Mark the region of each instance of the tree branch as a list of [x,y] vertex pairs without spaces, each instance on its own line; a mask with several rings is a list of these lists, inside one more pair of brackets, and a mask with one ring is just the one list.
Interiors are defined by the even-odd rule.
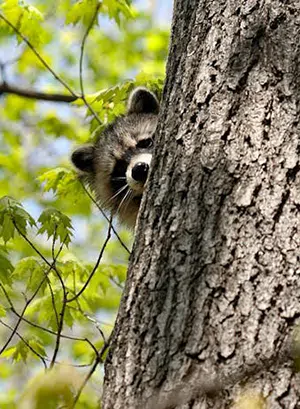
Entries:
[[13,25],[10,21],[6,19],[3,14],[0,13],[0,18],[17,33],[32,51],[47,70],[52,74],[54,78],[60,82],[70,93],[73,97],[77,98],[77,96],[75,93],[67,83],[52,69],[46,61],[39,53],[27,38],[19,31],[17,27]]
[[0,319],[0,323],[5,327],[9,329],[22,340],[22,341],[32,352],[34,354],[43,362],[45,369],[47,369],[46,358],[44,357],[30,345],[30,343],[16,331],[15,330],[15,329],[8,324],[4,322],[4,321]]
[[[109,218],[101,207],[86,187],[83,182],[82,179],[79,179],[81,185],[85,192],[94,204],[98,209],[107,222],[110,223],[110,218]],[[123,241],[116,230],[112,224],[111,223],[111,228],[113,232],[117,238],[121,245],[127,252],[130,256],[131,252]]]
[[81,97],[86,106],[90,111],[101,127],[102,123],[96,112],[88,102],[85,97],[84,87],[83,80],[83,64],[84,50],[87,39],[90,32],[97,18],[98,12],[101,5],[101,3],[98,3],[95,8],[95,12],[85,33],[82,40],[79,64],[79,76],[81,92]]
[[70,408],[70,409],[74,409],[78,400],[79,399],[82,392],[87,383],[97,368],[97,366],[101,363],[103,363],[103,358],[105,353],[109,347],[110,345],[111,339],[111,335],[110,335],[107,341],[106,341],[97,355],[93,365],[89,372],[86,376],[82,384],[78,390],[75,396],[73,403]]
[[38,91],[22,88],[15,86],[10,85],[5,82],[0,84],[0,96],[3,94],[12,94],[31,99],[42,100],[47,101],[60,102],[69,103],[77,100],[79,98],[76,96],[64,94],[52,93],[46,93]]
[[108,242],[109,242],[111,236],[112,224],[112,219],[111,217],[109,224],[107,235],[103,245],[101,249],[97,260],[87,280],[79,292],[72,297],[67,299],[66,300],[67,304],[74,301],[84,292],[95,273],[102,259],[102,257]]

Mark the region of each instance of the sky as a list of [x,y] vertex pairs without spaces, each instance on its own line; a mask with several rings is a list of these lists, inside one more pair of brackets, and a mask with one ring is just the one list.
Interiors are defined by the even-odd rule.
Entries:
[[171,21],[172,13],[173,1],[171,0],[138,0],[133,3],[135,4],[137,8],[142,9],[149,9],[149,7],[153,7],[154,13],[159,23],[165,25],[165,24],[170,25]]

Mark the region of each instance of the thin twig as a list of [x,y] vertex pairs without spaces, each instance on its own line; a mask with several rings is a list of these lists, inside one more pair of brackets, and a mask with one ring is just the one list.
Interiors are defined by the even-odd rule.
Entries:
[[[47,366],[46,361],[51,362],[50,358],[44,357],[36,351],[32,347],[26,340],[24,337],[17,332],[14,334],[17,335],[28,348],[37,356],[42,360],[46,370]],[[79,368],[84,368],[89,367],[91,366],[93,362],[92,362],[88,364],[72,364],[61,362],[56,362],[54,363],[63,366],[69,366]],[[0,319],[0,323],[4,326],[13,331],[13,328],[9,325],[4,322]],[[86,340],[93,348],[94,352],[97,351],[93,344]]]
[[[99,323],[94,319],[88,316],[82,309],[78,298],[77,297],[75,301],[77,305],[77,309],[73,308],[75,311],[79,311],[83,316],[93,322],[98,330],[104,341],[105,343],[106,341],[106,340],[103,332],[101,328]],[[73,282],[74,294],[76,294],[76,287],[75,278],[75,274],[73,274]],[[71,305],[70,308],[72,308]]]
[[83,81],[83,66],[84,50],[86,42],[86,41],[91,30],[97,17],[99,9],[101,5],[100,1],[95,7],[95,11],[87,28],[85,32],[82,40],[80,52],[79,67],[79,76],[81,93],[81,97],[87,108],[90,110],[94,117],[101,126],[102,122],[92,107],[87,101],[85,97]]
[[101,4],[99,3],[95,6],[95,11],[87,28],[85,32],[82,40],[80,52],[79,67],[79,77],[80,81],[81,97],[84,97],[85,93],[84,94],[83,75],[83,66],[84,50],[87,38],[93,26],[98,14],[99,9]]
[[[56,319],[56,324],[58,328],[59,325],[59,321],[58,312],[56,306],[55,299],[53,291],[49,277],[47,281],[48,286],[51,296],[51,300],[52,304]],[[56,233],[56,228],[53,236],[51,252],[52,252],[52,261],[54,264],[56,259],[54,253],[55,249]]]
[[[96,206],[108,223],[109,223],[110,219],[109,218],[105,213],[101,207],[90,193],[82,181],[81,179],[80,182],[84,190],[88,196]],[[121,238],[113,225],[112,226],[112,230],[115,235],[123,248],[127,251],[129,255],[131,254],[130,250],[128,248]]]
[[[57,332],[54,331],[48,328],[46,328],[29,320],[24,317],[20,317],[22,316],[16,311],[14,306],[8,294],[3,286],[2,287],[6,298],[11,307],[10,309],[17,317],[21,318],[23,322],[27,323],[27,324],[39,329],[52,335],[58,336]],[[70,336],[65,334],[60,334],[60,337],[66,339],[70,340],[75,341],[87,342],[91,347],[95,352],[97,348],[93,345],[91,341],[86,338]],[[106,324],[104,325],[108,325],[110,324]]]
[[[52,269],[52,265],[48,270],[44,277],[36,289],[33,294],[26,302],[18,319],[11,334],[3,346],[0,350],[0,355],[3,353],[11,341],[17,330],[20,324],[28,306],[33,300],[46,280],[49,273]],[[0,282],[0,286],[5,294],[7,294],[7,293],[3,285]]]
[[[91,366],[92,364],[92,362],[85,364],[72,364],[72,363],[56,361],[55,364],[55,365],[66,366],[77,368],[86,368]],[[47,361],[51,361],[48,357],[46,360]]]
[[[15,332],[15,336],[16,334],[28,348],[37,356],[41,359],[45,367],[47,370],[47,366],[46,361],[51,362],[50,358],[44,357],[41,354],[34,350],[34,349],[26,339],[21,335],[17,332]],[[80,368],[84,368],[89,367],[91,366],[93,362],[91,362],[87,364],[72,364],[61,362],[56,362],[56,364],[63,366],[68,366]],[[12,331],[15,329],[0,319],[0,323],[4,326]],[[93,344],[87,339],[84,340],[89,343],[96,355],[96,357],[98,353],[97,350]]]
[[16,331],[14,331],[14,328],[0,319],[0,323],[4,326],[9,329],[22,340],[22,341],[32,352],[34,354],[42,361],[45,367],[45,369],[47,369],[46,358],[44,358],[41,354],[34,350],[30,344]]
[[59,351],[60,344],[61,338],[62,328],[63,330],[64,318],[66,309],[67,301],[67,293],[64,288],[63,302],[62,307],[60,314],[60,320],[59,322],[57,334],[55,347],[52,359],[50,364],[50,368],[53,368],[54,365],[56,360],[57,355]]
[[77,297],[76,302],[78,307],[76,309],[73,307],[76,311],[79,311],[86,319],[90,321],[95,325],[101,336],[102,337],[104,342],[106,342],[106,338],[103,331],[102,330],[100,325],[101,325],[96,319],[92,317],[84,311],[82,309],[79,303],[79,301]]
[[90,274],[87,280],[79,292],[72,297],[67,299],[67,301],[68,303],[73,301],[75,300],[84,292],[95,273],[99,265],[101,260],[107,244],[110,239],[111,235],[111,230],[112,223],[111,225],[112,220],[110,220],[109,226],[106,238],[102,247],[95,265]]
[[50,268],[51,265],[51,271],[54,267],[54,265],[53,263],[51,264],[47,259],[39,250],[28,238],[19,228],[12,216],[12,219],[14,226],[20,235],[29,245],[41,258]]
[[[98,267],[102,258],[104,251],[109,240],[111,236],[111,225],[112,219],[110,222],[106,239],[101,249],[99,256],[95,265],[86,282],[80,291],[71,298],[69,299],[67,298],[68,294],[65,286],[61,276],[56,266],[56,261],[63,246],[63,242],[57,255],[51,264],[46,258],[18,227],[14,219],[13,218],[13,223],[18,232],[30,246],[43,260],[49,267],[49,271],[38,287],[38,291],[39,290],[47,277],[50,271],[53,269],[57,275],[62,286],[63,294],[63,301],[58,328],[55,348],[51,362],[50,367],[51,368],[54,366],[55,360],[59,350],[60,342],[60,335],[62,332],[66,307],[67,303],[75,300],[84,292]],[[37,295],[37,290],[30,299],[26,302],[25,306],[22,311],[15,327],[16,332],[26,310],[28,305],[33,299]],[[10,342],[14,334],[13,332],[10,338],[0,352],[0,356]],[[52,247],[52,253],[54,256],[54,251]]]
[[98,353],[97,349],[91,341],[89,341],[86,337],[85,340],[90,346],[93,350],[95,354],[96,358],[98,354]]
[[[6,77],[6,73],[5,71],[7,66],[12,65],[17,62],[20,58],[23,52],[23,49],[19,56],[13,58],[5,61],[6,62],[0,62],[0,68],[2,80],[3,84],[7,84]],[[1,91],[0,94],[1,96]]]
[[110,326],[108,327],[113,327],[114,325],[110,323],[98,320],[95,319],[89,316],[90,317],[87,317],[85,312],[84,312],[79,308],[74,307],[70,305],[69,308],[81,313],[82,313],[83,316],[96,324],[96,322],[98,326],[101,325]]
[[84,94],[82,70],[83,70],[83,63],[84,49],[87,38],[97,16],[101,3],[99,2],[96,7],[95,12],[87,29],[83,37],[81,46],[80,63],[79,62],[80,70],[80,78],[81,96],[77,95],[67,83],[56,73],[39,53],[27,38],[19,31],[17,27],[13,24],[0,13],[0,18],[16,32],[32,51],[44,66],[53,76],[59,82],[70,92],[71,96],[56,94],[47,94],[35,91],[22,90],[20,88],[8,86],[4,81],[0,86],[0,94],[6,92],[29,98],[59,102],[72,102],[80,98],[89,110],[100,125],[102,125],[102,122],[93,108],[87,101]]
[[123,286],[110,274],[106,274],[109,278],[119,289],[123,291],[124,290],[124,286]]
[[[52,258],[53,264],[55,268],[56,273],[60,279],[61,284],[62,282],[61,277],[56,268],[56,262],[62,250],[66,240],[67,236],[67,234],[62,242],[61,241],[60,247],[56,255],[55,254],[55,250],[56,232],[56,228],[55,231],[53,238],[52,245]],[[55,314],[57,326],[58,328],[60,324],[59,316],[58,318],[58,312],[56,306],[55,299],[53,291],[50,281],[48,277],[47,281],[49,289],[51,296],[52,304]]]
[[77,392],[72,405],[70,409],[74,409],[75,406],[84,388],[91,377],[100,363],[103,363],[103,357],[110,344],[111,340],[111,336],[110,336],[97,355],[97,356],[93,365]]
[[14,226],[20,235],[29,245],[41,258],[50,268],[51,270],[53,269],[56,273],[63,287],[64,284],[62,279],[56,267],[56,261],[59,255],[62,250],[65,240],[61,243],[61,246],[54,262],[50,263],[47,259],[39,250],[34,244],[34,243],[30,241],[26,235],[21,231],[13,218],[12,219]]
[[24,48],[22,44],[20,47],[20,50],[19,55],[7,60],[6,60],[0,64],[6,67],[7,66],[15,64],[17,62],[18,62],[22,55],[24,51]]
[[4,15],[0,13],[0,18],[16,32],[22,39],[32,51],[43,65],[44,65],[53,76],[56,80],[57,80],[70,92],[72,96],[78,98],[76,94],[66,82],[57,74],[55,72],[44,59],[37,51],[35,48],[27,38],[19,31],[17,27],[4,17]]
[[[57,336],[57,332],[54,331],[48,328],[46,328],[29,320],[24,317],[22,317],[22,321],[23,321],[29,325],[39,329],[52,335]],[[87,341],[86,338],[72,336],[64,334],[60,334],[60,337],[66,339],[74,341],[79,341],[86,342],[90,343],[90,341]],[[16,316],[20,317],[20,315],[16,310],[11,308],[11,310]]]
[[[31,242],[20,230],[16,224],[13,219],[13,223],[19,233],[40,256],[46,263],[50,267],[45,274],[44,278],[43,278],[30,298],[26,301],[24,306],[15,325],[14,329],[9,337],[3,346],[0,350],[0,355],[3,353],[11,341],[17,330],[29,305],[37,295],[40,289],[44,283],[46,281],[51,270],[55,268],[56,259],[58,258],[62,249],[62,245],[60,248],[56,256],[56,258],[52,264],[48,262],[48,261]],[[14,308],[12,303],[4,286],[0,282],[0,286],[6,297],[9,301],[12,308]]]
[[56,322],[57,326],[59,325],[59,321],[58,312],[56,306],[55,299],[53,291],[49,277],[47,277],[47,283],[51,297],[51,300],[53,308],[55,315]]
[[[64,319],[66,308],[68,291],[67,293],[66,289],[65,284],[57,268],[55,268],[55,271],[58,278],[61,284],[62,289],[63,293],[63,301],[61,310],[60,314],[60,318],[58,321],[58,327],[55,347],[53,355],[50,366],[51,369],[54,366],[59,349],[60,345],[61,335],[63,329]],[[52,248],[51,251],[54,265],[54,267],[56,263],[55,248],[56,234],[57,225],[53,236]],[[65,242],[67,235],[63,241],[64,242]],[[54,307],[55,305],[55,300],[54,302]],[[55,310],[56,312],[56,308],[55,306]]]

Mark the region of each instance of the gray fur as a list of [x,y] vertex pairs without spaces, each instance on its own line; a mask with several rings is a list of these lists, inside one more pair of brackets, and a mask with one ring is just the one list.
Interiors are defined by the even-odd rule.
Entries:
[[[157,123],[157,117],[159,109],[159,103],[154,94],[145,88],[139,87],[132,92],[128,100],[126,115],[120,116],[101,133],[94,144],[80,147],[73,152],[71,160],[83,178],[90,186],[95,193],[96,199],[100,206],[114,214],[118,213],[119,219],[129,227],[134,227],[145,183],[131,179],[131,171],[136,162],[140,165],[139,159],[149,155],[138,156],[145,153],[151,154],[152,150],[151,139],[153,138]],[[128,182],[131,188],[125,187]]]

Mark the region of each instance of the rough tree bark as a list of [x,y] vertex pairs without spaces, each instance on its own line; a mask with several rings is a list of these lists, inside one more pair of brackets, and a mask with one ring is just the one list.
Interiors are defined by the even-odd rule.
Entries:
[[143,204],[127,281],[106,366],[103,409],[182,407],[189,408],[228,408],[242,389],[251,387],[263,394],[270,409],[300,407],[300,381],[292,369],[292,361],[288,354],[292,331],[300,314],[300,270],[299,266],[300,222],[299,108],[300,96],[300,0],[202,0],[175,0],[170,53],[154,162],[147,194]]

